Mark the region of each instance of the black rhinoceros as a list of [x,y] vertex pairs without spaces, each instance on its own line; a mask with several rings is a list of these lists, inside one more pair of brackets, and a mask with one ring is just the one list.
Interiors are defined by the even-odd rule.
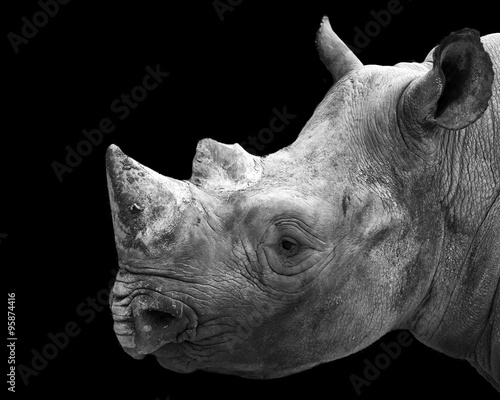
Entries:
[[293,144],[264,158],[249,154],[237,144],[226,145],[207,138],[199,142],[193,164],[192,176],[187,182],[164,177],[123,154],[117,146],[110,145],[106,157],[109,192],[120,269],[110,299],[115,331],[122,348],[136,359],[152,353],[163,367],[180,372],[202,370],[258,378],[273,378],[290,374],[360,351],[393,329],[409,329],[420,342],[453,357],[467,359],[496,389],[500,389],[500,33],[481,37],[469,28],[448,35],[422,63],[400,63],[394,66],[363,65],[333,31],[325,17],[317,34],[319,54],[335,82]]

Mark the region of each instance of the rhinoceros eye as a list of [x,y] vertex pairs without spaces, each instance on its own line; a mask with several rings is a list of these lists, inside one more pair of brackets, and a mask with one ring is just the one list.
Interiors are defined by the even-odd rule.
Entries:
[[289,237],[285,237],[281,239],[280,244],[280,251],[283,255],[287,257],[291,257],[295,255],[299,252],[300,248],[300,245],[293,239]]

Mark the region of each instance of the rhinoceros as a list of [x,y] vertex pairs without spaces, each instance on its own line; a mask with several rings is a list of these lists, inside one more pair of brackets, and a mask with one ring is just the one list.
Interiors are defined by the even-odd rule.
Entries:
[[227,145],[207,138],[198,142],[190,179],[181,181],[161,175],[125,155],[117,146],[111,145],[106,152],[106,168],[116,247],[120,267],[110,297],[115,334],[124,350],[138,360],[151,353],[165,369],[185,373],[200,370],[260,379],[282,377],[358,352],[393,330],[409,330],[418,341],[449,356],[468,360],[496,389],[500,390],[500,33],[480,37],[478,32],[468,28],[450,34],[435,47],[422,63],[404,62],[391,66],[363,65],[345,43],[335,34],[325,16],[315,37],[320,58],[332,75],[334,83],[292,145],[264,157],[249,154],[238,144]]

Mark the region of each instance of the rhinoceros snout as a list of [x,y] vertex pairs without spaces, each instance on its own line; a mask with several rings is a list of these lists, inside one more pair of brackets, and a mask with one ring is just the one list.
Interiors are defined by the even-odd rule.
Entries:
[[117,281],[114,286],[111,298],[111,306],[114,322],[114,331],[122,347],[134,358],[141,358],[154,352],[169,343],[177,343],[192,339],[195,335],[197,320],[192,310],[181,302],[155,292],[147,290],[138,290],[137,293],[125,296],[122,292],[123,282]]
[[[134,355],[144,355],[152,353],[168,343],[178,342],[184,340],[181,336],[187,329],[189,322],[186,316],[179,310],[172,309],[172,304],[163,304],[169,301],[162,301],[159,299],[155,299],[148,295],[142,295],[135,297],[131,304],[132,329],[133,343],[128,338],[122,344],[124,348]],[[115,322],[115,332],[119,339],[122,332],[122,322]],[[133,347],[129,347],[132,343]]]

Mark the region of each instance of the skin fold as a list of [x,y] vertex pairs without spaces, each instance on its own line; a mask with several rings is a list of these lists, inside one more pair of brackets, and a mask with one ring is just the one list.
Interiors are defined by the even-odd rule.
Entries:
[[109,194],[120,267],[110,300],[115,332],[124,350],[137,359],[152,353],[165,368],[184,373],[201,370],[256,378],[276,378],[347,356],[368,346],[393,329],[408,329],[423,343],[453,357],[467,359],[496,389],[500,390],[500,102],[500,34],[481,37],[472,29],[449,34],[422,63],[401,63],[394,66],[364,66],[333,32],[325,17],[317,35],[319,55],[332,74],[335,82],[293,144],[264,158],[248,154],[238,145],[225,145],[206,138],[198,143],[191,180],[180,181],[162,176],[123,154],[118,147],[111,145],[106,156]]

